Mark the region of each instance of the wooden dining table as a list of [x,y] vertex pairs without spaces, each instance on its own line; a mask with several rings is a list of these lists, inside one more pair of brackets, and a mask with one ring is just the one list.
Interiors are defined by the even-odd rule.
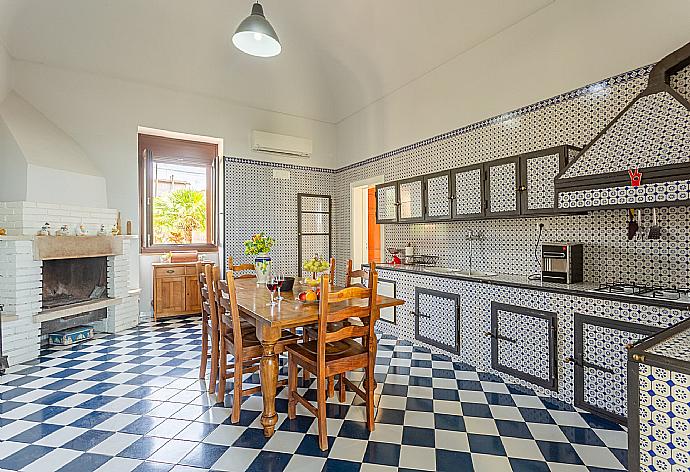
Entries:
[[[264,285],[257,285],[256,280],[247,278],[235,280],[238,307],[242,317],[255,326],[256,330],[256,335],[262,345],[263,350],[260,362],[260,376],[263,401],[263,411],[261,421],[266,438],[272,436],[278,419],[275,407],[275,401],[278,379],[279,364],[277,355],[274,348],[281,335],[283,330],[311,325],[318,321],[319,308],[318,304],[306,304],[296,300],[296,294],[309,288],[296,282],[292,291],[283,292],[284,300],[273,306],[268,306],[271,300],[269,292]],[[376,304],[378,309],[402,305],[405,301],[378,294]],[[336,305],[362,305],[367,303],[350,300]],[[338,290],[339,286],[332,289]]]

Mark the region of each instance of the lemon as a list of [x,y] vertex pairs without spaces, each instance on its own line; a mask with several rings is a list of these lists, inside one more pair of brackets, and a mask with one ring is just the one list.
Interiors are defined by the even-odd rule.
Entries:
[[317,300],[317,296],[315,292],[311,291],[308,291],[306,295],[306,301],[312,302]]

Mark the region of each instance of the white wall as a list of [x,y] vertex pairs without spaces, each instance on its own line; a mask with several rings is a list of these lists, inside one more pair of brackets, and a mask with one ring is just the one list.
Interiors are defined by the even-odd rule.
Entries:
[[665,0],[661,2],[642,0],[557,0],[549,6],[339,123],[337,127],[337,168],[359,161],[538,101],[656,61],[690,40],[690,3],[686,0]]
[[121,210],[123,221],[132,220],[138,228],[138,203],[137,132],[139,126],[223,138],[225,155],[276,161],[271,155],[249,152],[251,129],[257,129],[310,138],[314,140],[314,156],[307,161],[295,160],[303,165],[329,166],[335,154],[335,127],[331,125],[286,115],[254,109],[219,100],[106,77],[16,60],[13,64],[13,83],[14,89],[79,143],[106,178],[108,190],[108,206]]
[[3,43],[0,41],[0,103],[2,103],[10,89],[11,79],[10,69],[11,65],[11,59]]

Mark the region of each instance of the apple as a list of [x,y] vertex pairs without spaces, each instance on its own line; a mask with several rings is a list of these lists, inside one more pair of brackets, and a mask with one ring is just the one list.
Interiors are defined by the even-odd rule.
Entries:
[[304,291],[302,292],[300,292],[298,296],[300,301],[306,301],[306,292]]

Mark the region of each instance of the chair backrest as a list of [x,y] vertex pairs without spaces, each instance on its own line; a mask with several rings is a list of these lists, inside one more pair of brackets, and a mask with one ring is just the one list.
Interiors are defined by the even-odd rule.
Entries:
[[331,257],[330,260],[329,278],[331,282],[329,283],[335,283],[336,260],[335,257]]
[[[377,294],[376,289],[378,276],[374,270],[370,277],[370,288],[355,286],[345,288],[339,291],[331,292],[328,277],[324,276],[321,281],[321,297],[319,305],[318,338],[318,356],[325,361],[326,343],[355,338],[375,339],[374,326],[378,316],[378,309],[376,305]],[[350,318],[357,318],[361,321],[361,325],[349,323],[340,329],[328,331],[328,324],[340,322]],[[373,351],[375,354],[376,342],[368,344],[373,344]]]
[[364,286],[368,286],[369,278],[370,278],[369,274],[376,271],[376,262],[371,260],[370,264],[370,272],[362,269],[356,270],[352,270],[353,263],[351,259],[348,260],[346,277],[346,287],[349,287],[355,285],[352,280],[353,279],[359,278],[361,281],[360,285]]
[[236,293],[235,278],[232,270],[228,270],[226,274],[226,280],[220,280],[220,273],[218,272],[217,277],[218,281],[216,285],[216,297],[219,309],[219,317],[221,326],[227,326],[231,331],[236,352],[241,352],[242,348],[242,338],[241,321],[237,302]]
[[[238,265],[234,265],[233,258],[232,256],[228,256],[228,269],[232,271],[235,277],[239,279],[256,278],[255,271],[255,265],[251,263],[247,263]],[[250,273],[240,274],[240,272],[248,272]]]
[[203,322],[211,321],[212,330],[218,330],[218,319],[217,306],[215,300],[215,296],[214,285],[212,275],[213,267],[211,264],[197,263],[196,267],[199,283],[200,297]]

